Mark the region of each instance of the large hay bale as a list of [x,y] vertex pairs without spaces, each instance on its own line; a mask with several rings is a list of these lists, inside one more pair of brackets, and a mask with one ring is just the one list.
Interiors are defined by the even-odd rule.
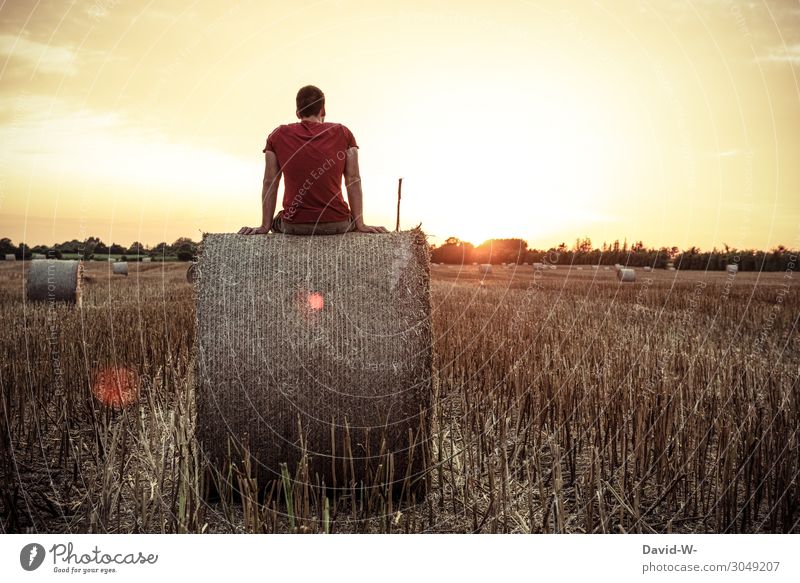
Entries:
[[734,275],[738,273],[738,264],[729,264],[726,266],[726,270],[728,274]]
[[617,277],[619,281],[624,282],[635,282],[635,270],[631,268],[622,268],[617,271]]
[[27,272],[27,298],[32,301],[61,301],[80,304],[81,300],[81,278],[83,269],[82,262],[75,260],[66,260],[45,259],[30,262]]
[[421,486],[425,460],[428,410],[432,391],[432,344],[429,255],[424,233],[415,230],[385,234],[351,233],[328,237],[320,236],[205,234],[197,264],[196,295],[196,329],[197,435],[212,463],[221,468],[231,442],[233,462],[243,459],[234,452],[247,445],[260,487],[279,476],[282,462],[294,477],[305,453],[309,480],[337,490],[376,483],[401,490],[406,474],[415,489]]
[[479,272],[484,275],[491,274],[493,269],[491,264],[482,264],[480,265],[479,266]]
[[16,256],[13,254],[5,254],[5,260],[8,261],[14,261],[16,260]]
[[113,275],[121,275],[128,276],[128,262],[116,262],[112,264]]

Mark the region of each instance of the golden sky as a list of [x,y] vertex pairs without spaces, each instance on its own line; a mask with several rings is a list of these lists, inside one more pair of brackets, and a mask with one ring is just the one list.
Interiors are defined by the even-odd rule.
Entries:
[[800,8],[797,0],[737,2],[723,0],[655,1],[350,2],[178,1],[144,3],[120,0],[6,2],[0,8],[0,235],[37,244],[98,235],[106,242],[151,244],[259,224],[264,139],[276,125],[294,122],[294,95],[299,87],[312,82],[326,92],[328,120],[346,124],[359,142],[367,223],[394,226],[397,177],[404,177],[402,226],[421,225],[438,242],[451,235],[477,243],[489,237],[521,237],[544,248],[588,234],[596,244],[626,238],[657,246],[800,247]]

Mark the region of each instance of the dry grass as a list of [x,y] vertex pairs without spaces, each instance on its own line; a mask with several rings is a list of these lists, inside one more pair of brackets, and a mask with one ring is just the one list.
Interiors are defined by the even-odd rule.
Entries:
[[[797,284],[779,274],[655,272],[620,286],[613,271],[508,269],[483,282],[477,266],[460,269],[433,268],[434,332],[439,382],[428,440],[434,462],[427,476],[429,496],[423,501],[368,494],[331,498],[288,472],[270,484],[256,484],[246,463],[231,465],[229,479],[243,495],[223,489],[217,499],[208,499],[209,473],[194,440],[194,401],[191,355],[194,332],[194,302],[183,264],[131,264],[129,278],[111,278],[107,265],[89,265],[81,312],[70,306],[25,303],[21,261],[0,266],[1,335],[0,516],[3,531],[88,532],[800,532],[800,402],[798,324],[800,301]],[[122,411],[100,405],[90,387],[96,369],[112,365],[133,369],[140,377],[139,403]]]

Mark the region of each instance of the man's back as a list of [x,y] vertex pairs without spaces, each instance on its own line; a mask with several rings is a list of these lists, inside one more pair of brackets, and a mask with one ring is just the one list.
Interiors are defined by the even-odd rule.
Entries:
[[271,151],[277,158],[284,180],[283,220],[288,223],[311,223],[345,221],[350,218],[350,210],[344,200],[341,187],[347,150],[357,146],[354,135],[342,124],[302,120],[301,122],[278,126],[268,137],[264,152]]

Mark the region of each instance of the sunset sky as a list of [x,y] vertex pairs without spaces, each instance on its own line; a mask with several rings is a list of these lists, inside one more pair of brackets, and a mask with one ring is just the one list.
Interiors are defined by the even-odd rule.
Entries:
[[4,1],[0,15],[0,235],[37,245],[96,235],[108,243],[156,242],[259,225],[264,139],[276,125],[294,122],[294,96],[299,87],[312,82],[326,93],[328,121],[345,123],[359,142],[367,223],[394,227],[397,178],[403,176],[402,226],[419,225],[438,242],[451,235],[477,243],[491,237],[520,237],[541,248],[587,235],[597,244],[625,238],[657,246],[800,247],[800,2],[735,2],[720,0],[656,1],[352,2],[177,1],[145,3],[113,0],[16,2]]

